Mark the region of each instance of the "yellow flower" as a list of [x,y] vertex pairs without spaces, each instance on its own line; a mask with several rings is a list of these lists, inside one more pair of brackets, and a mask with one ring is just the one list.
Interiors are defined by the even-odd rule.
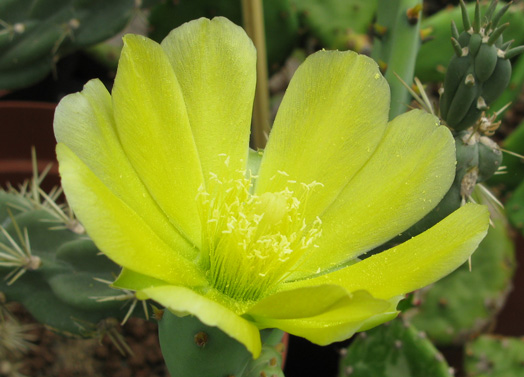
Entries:
[[413,110],[388,123],[389,87],[372,60],[352,52],[319,52],[309,57],[297,71],[285,95],[263,156],[248,150],[250,120],[255,83],[255,48],[242,29],[223,18],[194,20],[173,31],[160,45],[142,36],[127,35],[111,96],[99,80],[90,81],[81,92],[64,97],[56,112],[55,129],[62,182],[67,198],[100,250],[124,268],[115,286],[138,291],[139,297],[154,299],[177,315],[193,314],[208,325],[216,326],[245,345],[255,358],[261,351],[259,328],[278,328],[322,345],[341,340],[397,316],[396,305],[404,294],[431,283],[452,271],[468,258],[487,231],[488,215],[485,207],[467,204],[431,229],[401,245],[360,261],[360,256],[402,232],[429,212],[441,199],[453,181],[455,166],[453,137],[431,114]]

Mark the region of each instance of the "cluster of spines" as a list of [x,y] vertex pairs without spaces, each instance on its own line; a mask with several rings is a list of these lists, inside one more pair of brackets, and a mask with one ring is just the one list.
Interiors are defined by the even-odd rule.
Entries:
[[47,194],[39,187],[43,177],[35,171],[33,179],[16,190],[10,187],[7,191],[0,190],[0,291],[4,293],[8,300],[21,302],[38,321],[63,334],[78,335],[89,337],[116,334],[112,327],[111,317],[120,319],[127,318],[126,311],[121,305],[126,301],[132,302],[132,312],[136,305],[136,299],[132,293],[124,294],[107,286],[119,272],[118,266],[102,255],[85,233],[83,228],[66,205],[57,205],[56,201],[61,195],[61,190],[56,189]]

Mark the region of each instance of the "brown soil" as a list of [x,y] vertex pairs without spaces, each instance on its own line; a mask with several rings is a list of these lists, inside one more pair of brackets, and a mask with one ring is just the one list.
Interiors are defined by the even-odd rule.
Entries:
[[[21,357],[10,361],[13,365],[18,364],[18,373],[24,376],[37,377],[169,377],[165,366],[158,342],[157,327],[154,322],[132,318],[121,328],[121,334],[132,351],[133,355],[122,355],[112,342],[106,335],[102,340],[94,339],[83,339],[65,338],[52,332],[41,325],[37,325],[29,332],[36,340],[31,350]],[[21,305],[11,305],[10,309],[20,322],[24,324],[35,323],[29,313]],[[0,369],[0,377],[18,376],[15,374],[3,374]]]

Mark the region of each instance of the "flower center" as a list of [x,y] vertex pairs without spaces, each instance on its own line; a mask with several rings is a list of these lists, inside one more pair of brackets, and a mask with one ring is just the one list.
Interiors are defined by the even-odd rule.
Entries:
[[202,222],[202,248],[199,262],[211,286],[228,297],[241,302],[256,301],[275,285],[283,280],[292,272],[298,260],[310,249],[316,247],[315,241],[321,234],[321,222],[319,218],[307,222],[304,213],[306,202],[314,188],[322,185],[316,182],[307,184],[290,181],[287,187],[278,192],[266,192],[260,195],[251,194],[252,178],[246,178],[244,172],[238,172],[238,176],[228,180],[220,180],[217,176],[212,174],[207,189],[201,188],[197,196]]

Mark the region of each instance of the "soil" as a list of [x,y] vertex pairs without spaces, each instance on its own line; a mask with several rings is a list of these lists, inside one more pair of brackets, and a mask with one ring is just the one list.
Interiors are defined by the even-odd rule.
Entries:
[[[23,356],[9,360],[14,365],[19,364],[18,372],[24,376],[39,377],[169,377],[159,346],[156,323],[136,318],[130,318],[120,332],[133,354],[122,354],[108,336],[98,339],[86,339],[66,338],[53,332],[38,324],[31,330],[27,332],[33,340],[31,349]],[[10,310],[22,324],[35,324],[31,316],[20,304],[10,305]],[[0,372],[0,376],[10,376]]]

